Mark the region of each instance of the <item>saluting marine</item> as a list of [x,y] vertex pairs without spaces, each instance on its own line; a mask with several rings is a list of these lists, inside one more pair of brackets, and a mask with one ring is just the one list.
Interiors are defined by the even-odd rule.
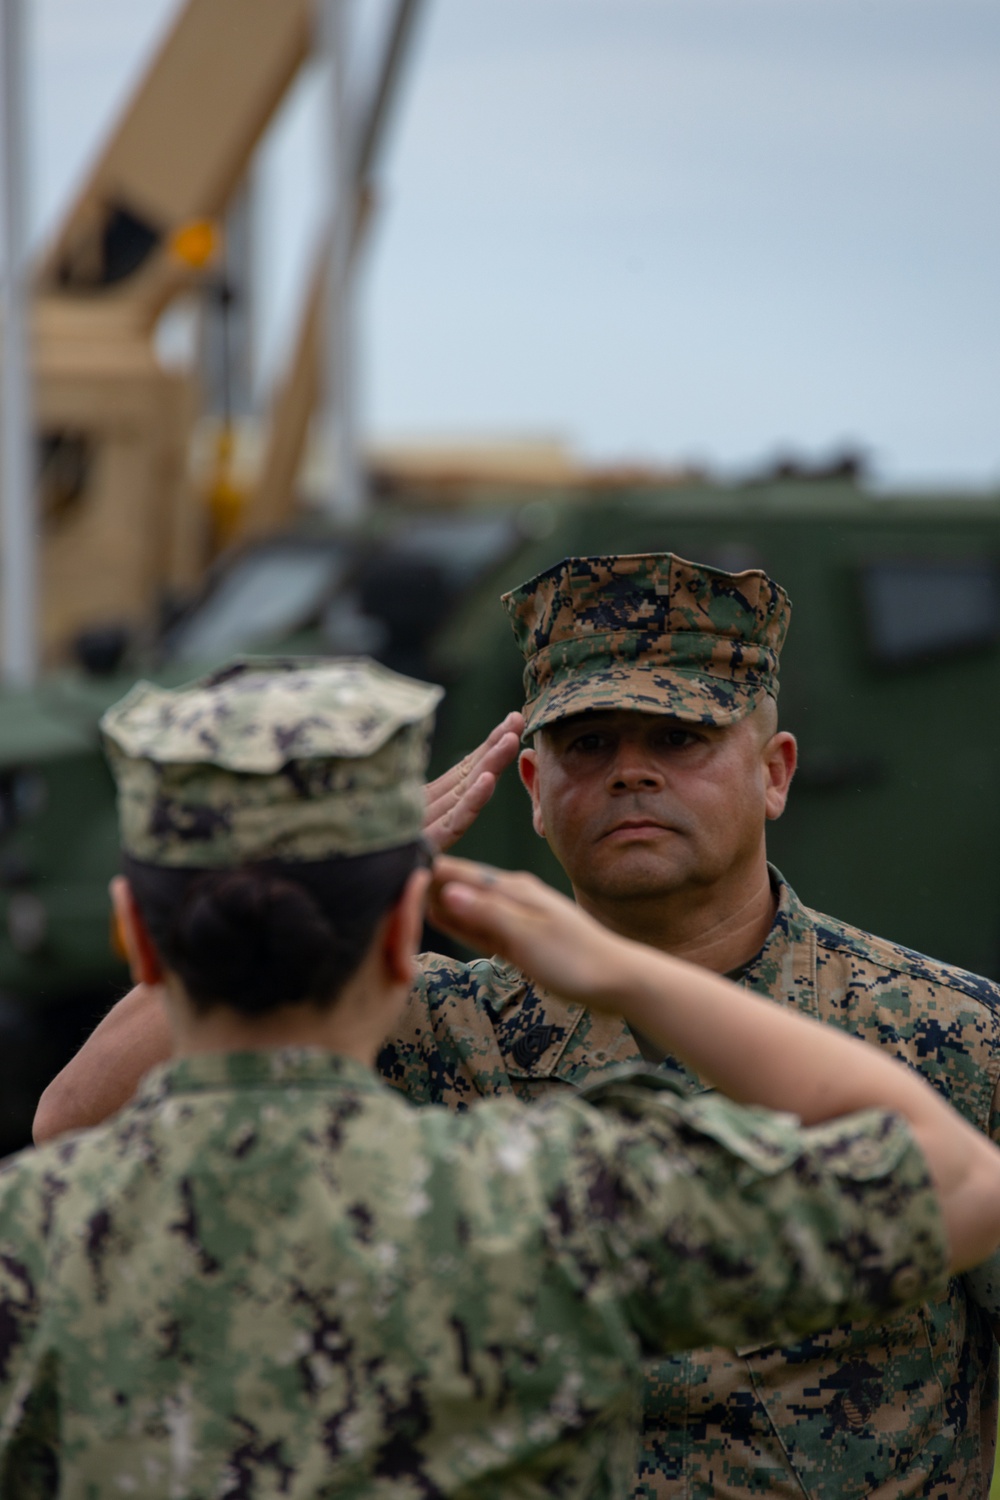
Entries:
[[136,979],[163,987],[174,1053],[112,1122],[12,1159],[0,1172],[0,1494],[6,1500],[269,1496],[622,1496],[632,1481],[643,1353],[800,1335],[836,1318],[884,1315],[933,1290],[949,1272],[979,1261],[1000,1240],[1000,1154],[909,1073],[861,1044],[743,994],[721,978],[617,937],[537,881],[443,859],[434,875],[432,913],[455,934],[496,950],[570,1003],[616,1011],[656,1046],[674,1049],[730,1095],[793,1113],[743,1107],[718,1094],[686,1100],[651,1072],[610,1075],[586,1097],[488,1101],[462,1114],[414,1106],[378,1081],[371,1064],[406,1003],[428,884],[420,835],[427,737],[437,690],[362,662],[242,664],[172,692],[141,683],[103,722],[118,787],[125,872],[113,894]]
[[[1000,1139],[1000,987],[807,908],[766,858],[765,828],[784,808],[795,765],[795,738],[777,727],[778,670],[792,607],[780,586],[757,570],[732,574],[665,554],[569,558],[504,597],[524,659],[526,738],[520,764],[538,832],[548,839],[584,908],[614,930],[730,975],[750,990],[863,1038],[917,1070],[985,1135]],[[959,1279],[906,1316],[871,1325],[847,1322],[793,1344],[761,1340],[693,1351],[648,1367],[636,1500],[868,1500],[988,1500],[996,1442],[1000,1271],[996,1265]],[[440,960],[428,963],[399,1037],[382,1056],[384,1070],[413,1098],[458,1105],[492,1093],[524,1096],[584,1082],[605,1065],[646,1056],[691,1092],[705,1082],[620,1022],[573,1011],[505,964],[464,966]]]

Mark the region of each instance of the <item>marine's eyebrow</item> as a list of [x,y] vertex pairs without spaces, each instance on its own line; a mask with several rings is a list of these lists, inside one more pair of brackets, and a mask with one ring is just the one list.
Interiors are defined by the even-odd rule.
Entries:
[[611,734],[615,732],[613,721],[583,721],[566,726],[554,741],[557,746],[564,746],[572,744],[582,738],[593,736]]
[[616,716],[612,711],[604,712],[595,711],[572,716],[557,721],[548,727],[551,732],[573,735],[577,733],[609,728],[615,724]]

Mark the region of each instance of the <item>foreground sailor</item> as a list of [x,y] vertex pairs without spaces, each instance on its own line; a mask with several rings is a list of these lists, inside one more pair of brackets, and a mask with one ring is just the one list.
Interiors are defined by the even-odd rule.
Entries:
[[632,1480],[642,1352],[801,1333],[839,1317],[881,1314],[918,1299],[947,1274],[978,1262],[1000,1241],[1000,1154],[915,1077],[862,1044],[746,996],[719,978],[616,937],[537,882],[443,859],[432,895],[433,915],[457,935],[495,950],[568,1000],[616,1013],[737,1098],[791,1113],[748,1109],[717,1095],[685,1102],[650,1074],[610,1077],[589,1099],[486,1103],[462,1115],[411,1106],[372,1075],[375,1052],[406,1004],[428,881],[419,840],[427,731],[436,690],[357,662],[239,666],[173,693],[141,684],[103,722],[119,789],[125,869],[113,896],[137,980],[164,983],[175,1053],[112,1123],[13,1159],[0,1173],[0,1490],[4,1499],[259,1496],[623,1495]]
[[[766,861],[765,826],[783,810],[795,761],[795,740],[777,724],[778,658],[790,614],[784,591],[758,571],[730,574],[659,554],[634,557],[572,558],[531,580],[505,600],[523,654],[530,744],[520,758],[536,824],[566,869],[580,904],[608,928],[723,973],[737,973],[745,987],[869,1040],[917,1070],[986,1135],[1000,1133],[1000,991],[995,985],[807,909]],[[961,1277],[905,1316],[874,1324],[846,1323],[786,1346],[763,1340],[687,1352],[649,1365],[635,1496],[671,1500],[746,1500],[763,1495],[790,1500],[986,1500],[996,1432],[998,1277]],[[522,1097],[580,1084],[611,1063],[658,1057],[661,1051],[615,1016],[598,1017],[564,1002],[505,963],[462,964],[424,956],[401,1026],[380,1059],[384,1073],[414,1100],[462,1107],[484,1095]],[[131,1096],[141,1075],[170,1050],[166,1023],[155,992],[138,989],[117,1006],[42,1100],[36,1125],[39,1138],[103,1118]],[[515,714],[478,753],[431,789],[429,833],[441,848],[474,816],[502,763],[516,754]],[[662,1066],[696,1089],[699,1083],[669,1055]]]

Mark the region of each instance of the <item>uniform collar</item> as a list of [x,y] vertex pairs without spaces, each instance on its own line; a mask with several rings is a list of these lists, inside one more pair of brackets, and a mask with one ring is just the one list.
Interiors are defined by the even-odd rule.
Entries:
[[811,915],[775,867],[768,866],[772,884],[778,895],[778,908],[764,946],[742,971],[741,982],[748,987],[763,993],[776,1002],[794,1006],[798,1010],[818,1018],[816,931]]
[[236,1091],[297,1087],[308,1087],[378,1091],[382,1085],[370,1067],[356,1060],[318,1048],[288,1047],[263,1051],[207,1052],[172,1060],[153,1069],[141,1083],[136,1098],[145,1104],[158,1102],[170,1096],[221,1090]]
[[[537,988],[519,972],[495,960],[488,964],[491,1026],[486,1036],[481,1029],[469,1036],[468,1045],[475,1070],[515,1079],[559,1078],[576,1084],[589,1072],[617,1061],[635,1065],[641,1058],[633,1036],[619,1016],[588,1013],[581,1007],[558,999]],[[817,957],[815,922],[778,870],[768,866],[772,885],[778,899],[777,911],[763,947],[742,969],[739,982],[779,1004],[786,1004],[818,1018],[816,971]],[[703,1087],[692,1073],[670,1058],[660,1065],[671,1067],[689,1090]]]
[[[780,1005],[790,1006],[819,1020],[816,977],[816,934],[814,920],[779,872],[769,864],[770,883],[778,898],[777,910],[763,947],[741,970],[738,982]],[[660,1071],[674,1078],[685,1093],[705,1092],[709,1086],[677,1059],[667,1056],[660,1065]]]
[[[780,871],[768,864],[768,871],[778,904],[765,944],[739,973],[739,984],[764,995],[776,1005],[787,1005],[819,1020],[816,975],[816,922]],[[658,1068],[673,1077],[686,1092],[699,1092],[709,1087],[677,1059],[665,1055]],[[598,1022],[618,1033],[618,1041],[600,1040],[603,1051],[597,1061],[620,1055],[624,1037],[636,1049],[633,1036],[619,1016],[598,1017]],[[581,1010],[561,1050],[567,1050],[583,1016]]]

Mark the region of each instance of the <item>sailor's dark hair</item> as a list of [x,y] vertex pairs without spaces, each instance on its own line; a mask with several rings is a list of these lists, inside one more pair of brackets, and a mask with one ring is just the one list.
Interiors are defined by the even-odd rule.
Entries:
[[417,842],[375,853],[310,862],[263,862],[231,869],[197,869],[157,866],[124,856],[124,871],[162,963],[180,978],[195,1008],[203,1013],[223,1004],[253,1018],[287,1005],[307,1002],[323,1010],[332,1004],[368,950],[378,922],[397,901],[412,871],[427,860],[424,844]]

